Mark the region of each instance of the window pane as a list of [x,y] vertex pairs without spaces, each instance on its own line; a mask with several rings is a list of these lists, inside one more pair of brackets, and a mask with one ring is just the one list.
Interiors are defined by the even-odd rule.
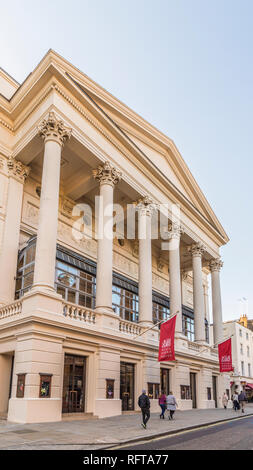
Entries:
[[36,246],[35,244],[31,246],[26,250],[26,265],[34,261],[35,259],[35,250]]

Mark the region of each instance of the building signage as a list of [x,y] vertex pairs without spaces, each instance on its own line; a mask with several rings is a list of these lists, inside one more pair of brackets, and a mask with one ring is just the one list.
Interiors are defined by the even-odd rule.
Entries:
[[175,328],[176,320],[176,314],[174,317],[165,322],[161,325],[160,334],[159,354],[158,361],[170,361],[175,360],[174,343]]
[[219,359],[220,368],[220,372],[226,372],[233,371],[232,360],[231,340],[231,338],[218,345]]

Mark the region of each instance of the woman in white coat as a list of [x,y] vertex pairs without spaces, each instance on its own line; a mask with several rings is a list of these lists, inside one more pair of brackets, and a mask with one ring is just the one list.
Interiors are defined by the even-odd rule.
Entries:
[[169,394],[166,399],[167,406],[167,410],[169,410],[169,419],[172,420],[173,418],[174,413],[178,405],[176,401],[176,399],[172,392],[170,390]]

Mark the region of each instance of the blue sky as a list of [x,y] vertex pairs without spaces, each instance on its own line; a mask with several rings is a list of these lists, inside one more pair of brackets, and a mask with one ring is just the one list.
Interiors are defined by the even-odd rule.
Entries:
[[[85,0],[59,1],[15,0],[1,3],[0,56],[0,65],[21,83],[50,47],[54,49],[126,104],[173,139],[230,238],[229,244],[221,250],[224,266],[221,275],[224,319],[238,318],[239,308],[248,310],[249,316],[253,319],[253,260],[252,241],[253,161],[252,157],[253,71],[253,0]],[[243,297],[248,301],[243,303],[237,300]]]

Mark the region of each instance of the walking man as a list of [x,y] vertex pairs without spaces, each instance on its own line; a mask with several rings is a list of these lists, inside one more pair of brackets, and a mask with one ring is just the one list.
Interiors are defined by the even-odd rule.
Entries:
[[239,410],[240,404],[239,406],[238,394],[235,392],[234,391],[233,398],[233,403],[234,409],[236,412],[238,408]]
[[246,394],[244,390],[242,390],[239,395],[238,398],[238,400],[240,404],[242,409],[242,413],[244,413],[244,408],[247,401],[247,399]]
[[146,429],[146,425],[150,417],[150,402],[149,398],[146,394],[146,390],[142,390],[142,394],[140,395],[138,400],[138,404],[141,409],[142,413],[142,420],[143,418],[142,426],[145,430]]

